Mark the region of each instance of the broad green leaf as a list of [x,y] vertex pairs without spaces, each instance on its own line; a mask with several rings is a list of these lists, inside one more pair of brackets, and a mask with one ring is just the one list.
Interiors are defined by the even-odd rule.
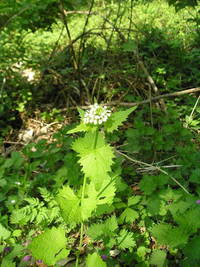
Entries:
[[156,189],[157,188],[162,188],[163,186],[163,185],[167,184],[169,179],[168,176],[164,175],[165,174],[162,174],[158,175],[144,175],[139,184],[139,186],[141,189],[141,190],[145,192],[145,194],[149,195],[153,193]]
[[62,216],[66,223],[70,223],[69,224],[73,222],[76,223],[80,223],[82,219],[81,217],[81,213],[80,200],[74,193],[72,189],[68,186],[64,187],[60,190],[58,196],[57,194],[56,200],[58,203],[60,207]]
[[60,207],[61,211],[61,213],[66,223],[79,223],[83,221],[86,221],[90,216],[91,218],[92,212],[96,209],[98,202],[98,193],[95,189],[95,185],[91,183],[86,189],[85,195],[81,204],[81,198],[75,195],[74,191],[68,186],[64,187],[59,193],[56,199]]
[[188,243],[186,247],[185,247],[183,251],[184,251],[184,253],[188,258],[193,259],[200,260],[200,235],[193,237]]
[[105,126],[105,130],[110,133],[111,133],[115,130],[117,130],[119,126],[121,126],[123,122],[125,122],[129,115],[129,114],[133,112],[137,107],[133,107],[128,109],[124,111],[122,111],[114,112],[108,119],[105,123],[104,126]]
[[179,227],[172,227],[171,225],[167,224],[159,224],[154,226],[153,226],[150,231],[152,232],[152,234],[156,239],[158,243],[158,244],[163,245],[170,246],[168,247],[174,248],[178,247],[187,243],[188,237],[189,237],[188,234]]
[[97,192],[97,203],[98,205],[107,204],[112,204],[115,194],[116,189],[115,184],[115,178],[112,178],[108,176],[107,178],[104,178],[100,189]]
[[80,158],[79,162],[82,166],[82,170],[86,176],[94,180],[99,181],[97,182],[102,181],[102,178],[106,176],[104,175],[111,171],[111,166],[113,162],[114,155],[113,150],[109,145],[105,144],[105,141],[102,134],[98,132],[98,137],[95,149],[94,147],[95,141],[95,133],[89,132],[85,134],[85,137],[77,139],[73,144],[72,146],[73,150],[77,152]]
[[194,170],[193,169],[192,174],[189,179],[190,181],[190,182],[198,184],[200,184],[200,168],[198,168]]
[[141,246],[139,248],[138,246],[136,253],[138,257],[140,262],[143,261],[145,261],[146,254],[151,250],[146,248],[147,247]]
[[152,215],[154,216],[160,214],[158,215],[164,216],[167,212],[168,211],[166,207],[166,205],[164,201],[160,199],[159,194],[157,195],[158,194],[155,194],[151,195],[148,199],[146,203],[147,207],[147,211]]
[[164,267],[166,262],[166,253],[165,251],[156,249],[157,250],[154,250],[151,256],[150,260],[150,264],[151,264],[158,267]]
[[113,236],[113,232],[115,232],[118,228],[117,220],[115,216],[111,216],[113,217],[108,218],[104,223],[94,224],[90,226],[87,232],[89,236],[95,240],[97,240],[99,238],[107,237],[111,237]]
[[155,189],[156,189],[157,185],[154,180],[154,176],[144,175],[139,184],[140,189],[143,191],[144,191],[145,194],[148,195],[152,194]]
[[5,227],[0,224],[0,240],[5,240],[10,237],[11,233],[10,231],[5,228]]
[[49,265],[53,265],[58,261],[62,259],[67,257],[70,251],[66,249],[66,244],[67,240],[65,236],[65,232],[64,229],[57,228],[53,228],[47,230],[43,233],[35,238],[33,240],[29,246],[28,248],[30,249],[34,258],[42,260],[45,264]]
[[86,267],[104,267],[108,266],[106,264],[96,252],[92,253],[94,254],[89,254],[87,257],[86,263]]

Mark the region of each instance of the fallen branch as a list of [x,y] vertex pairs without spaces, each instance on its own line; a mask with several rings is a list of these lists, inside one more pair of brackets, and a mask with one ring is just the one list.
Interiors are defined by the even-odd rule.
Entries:
[[[200,87],[196,87],[198,88],[193,88],[185,90],[180,91],[178,92],[165,94],[150,98],[142,101],[134,102],[126,103],[128,102],[123,102],[115,101],[109,102],[103,105],[110,106],[118,106],[131,107],[140,105],[148,103],[152,101],[155,101],[164,98],[180,96],[186,94],[195,93],[200,91]],[[73,107],[65,108],[61,109],[61,111],[73,110],[77,109],[78,105]],[[80,108],[84,109],[88,109],[89,105],[85,105],[83,106],[79,106]]]
[[111,106],[115,106],[116,105],[130,107],[139,105],[149,103],[150,101],[154,101],[165,98],[172,97],[180,96],[186,94],[195,93],[200,91],[200,87],[196,87],[198,88],[193,88],[185,90],[179,91],[180,92],[169,93],[162,95],[157,96],[152,98],[141,101],[129,103],[125,102],[110,102],[105,105]]

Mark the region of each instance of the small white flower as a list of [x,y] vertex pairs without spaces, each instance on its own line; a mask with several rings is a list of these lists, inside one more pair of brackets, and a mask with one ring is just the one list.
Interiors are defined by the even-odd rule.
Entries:
[[11,202],[13,204],[17,201],[13,199],[9,202]]
[[99,125],[106,121],[107,121],[108,117],[111,115],[111,111],[105,106],[98,105],[96,102],[95,104],[90,106],[90,109],[86,111],[84,116],[83,121],[86,124],[90,123],[92,124]]

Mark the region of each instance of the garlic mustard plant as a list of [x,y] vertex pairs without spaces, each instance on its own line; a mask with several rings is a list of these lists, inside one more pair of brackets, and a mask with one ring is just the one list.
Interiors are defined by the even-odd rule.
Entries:
[[100,105],[96,103],[95,104],[90,106],[90,109],[86,111],[84,115],[83,122],[86,124],[90,123],[93,124],[98,125],[102,124],[102,123],[107,121],[107,120],[111,115],[111,110],[110,110],[105,106]]
[[[88,108],[86,111],[78,109],[80,116],[80,123],[66,133],[71,134],[81,132],[85,133],[72,142],[71,149],[75,151],[78,158],[78,162],[81,167],[81,181],[79,185],[74,188],[69,184],[66,183],[59,191],[55,199],[59,207],[62,218],[68,227],[73,227],[80,226],[80,237],[78,249],[76,255],[76,260],[75,267],[79,267],[82,260],[81,253],[83,247],[83,239],[85,227],[89,222],[91,218],[93,219],[98,216],[101,209],[110,208],[114,201],[115,195],[117,191],[117,180],[121,180],[119,170],[113,170],[115,155],[115,151],[113,147],[106,142],[106,133],[111,133],[119,128],[128,117],[130,113],[134,111],[136,107],[121,111],[113,112],[105,106],[96,103]],[[66,238],[62,228],[53,228],[46,231],[38,237],[34,239],[29,247],[34,258],[38,260],[41,259],[46,265],[53,265],[59,260],[66,257],[70,252],[63,247],[66,242]],[[126,231],[122,231],[118,234],[121,236],[115,238],[113,245],[120,247],[131,249],[135,246],[132,234]],[[92,266],[88,262],[93,261],[101,262],[102,267],[106,266],[103,260],[98,253],[88,254],[87,263],[87,267]],[[118,228],[115,216],[108,219],[105,223],[109,225],[114,225],[114,229]],[[43,248],[45,243],[50,245],[51,253],[47,253],[49,258]],[[58,246],[52,246],[50,239],[58,239]],[[125,240],[128,245],[126,245],[121,241]],[[100,214],[105,213],[101,210]],[[63,251],[60,253],[56,252]]]

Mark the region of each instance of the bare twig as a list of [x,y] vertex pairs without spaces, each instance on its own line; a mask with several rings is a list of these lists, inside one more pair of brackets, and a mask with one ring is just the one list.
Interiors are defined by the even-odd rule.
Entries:
[[161,172],[169,177],[188,194],[190,194],[188,190],[182,185],[180,184],[178,180],[169,174],[161,168],[156,166],[154,166],[151,164],[137,160],[134,159],[125,154],[124,153],[119,151],[120,150],[116,150],[116,152],[124,157],[129,160],[140,165],[143,165],[149,167],[154,167],[154,169],[159,170],[157,171]]
[[[164,98],[180,96],[186,94],[195,93],[200,91],[200,87],[196,87],[198,88],[193,88],[185,90],[179,91],[180,92],[170,93],[166,94],[157,96],[150,99],[143,100],[143,101],[134,102],[126,103],[128,102],[123,102],[115,101],[109,102],[104,105],[109,106],[118,106],[131,107],[140,105],[148,103],[151,101],[153,101]],[[78,106],[74,106],[69,108],[70,110],[74,110],[77,109]],[[80,106],[80,108],[85,109],[89,108],[88,107],[87,105],[83,106]],[[69,109],[67,108],[65,108],[60,110],[65,111]]]
[[74,68],[76,71],[78,67],[77,65],[77,61],[75,52],[74,47],[72,41],[71,34],[68,26],[68,22],[66,18],[64,10],[65,10],[64,7],[63,0],[60,0],[59,9],[60,7],[60,12],[62,17],[63,23],[66,29],[67,35],[69,39],[69,46],[71,50],[73,63],[74,64]]
[[[143,71],[146,77],[154,92],[157,94],[159,93],[158,87],[156,85],[152,77],[149,73],[143,62],[140,60],[138,60],[138,63],[141,68]],[[162,98],[160,101],[160,104],[164,111],[166,111],[166,107],[164,102]],[[152,99],[151,98],[149,102],[151,102]]]
[[150,99],[143,100],[143,101],[128,103],[124,102],[120,102],[120,103],[116,101],[115,103],[115,101],[107,103],[108,107],[109,105],[112,106],[118,105],[121,106],[130,107],[139,105],[149,103],[151,101],[155,101],[164,98],[180,96],[186,94],[195,93],[200,91],[200,87],[196,87],[198,88],[193,88],[185,90],[179,91],[180,92],[169,93],[162,95],[157,96]]

